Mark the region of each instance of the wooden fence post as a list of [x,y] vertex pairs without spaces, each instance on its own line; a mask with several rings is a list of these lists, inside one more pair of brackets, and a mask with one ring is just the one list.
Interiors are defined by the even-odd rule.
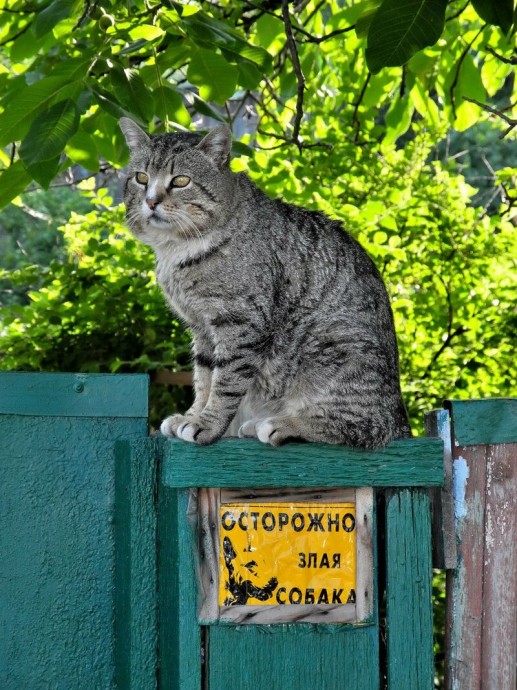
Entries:
[[446,690],[516,690],[517,607],[517,399],[496,399],[491,400],[447,401],[446,406],[451,416],[452,438],[454,513],[458,552],[456,567],[447,572]]

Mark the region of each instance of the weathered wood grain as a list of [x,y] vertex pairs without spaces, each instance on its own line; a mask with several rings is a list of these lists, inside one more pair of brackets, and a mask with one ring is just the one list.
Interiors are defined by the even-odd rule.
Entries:
[[432,578],[430,509],[428,492],[424,490],[388,490],[386,497],[386,618],[388,658],[387,663],[388,689],[432,690],[434,682],[433,635],[431,595]]
[[455,568],[457,563],[457,554],[456,537],[454,521],[453,474],[453,465],[451,443],[451,421],[449,412],[445,410],[435,410],[425,414],[425,428],[427,437],[440,437],[444,443],[444,482],[443,487],[431,489],[430,493],[431,501],[432,523],[433,563],[435,568],[444,569]]
[[446,593],[447,616],[445,645],[447,652],[445,675],[446,688],[450,690],[480,690],[481,664],[483,577],[483,565],[484,523],[486,492],[486,448],[483,446],[463,448],[455,446],[453,450],[454,454],[455,488],[455,507],[456,529],[458,541],[458,566],[447,578]]
[[487,471],[483,587],[483,619],[481,685],[482,690],[514,690],[517,686],[516,666],[517,658],[517,444],[503,444],[489,447],[487,453]]
[[514,690],[516,685],[517,613],[517,443],[509,444],[454,447],[455,462],[456,522],[459,555],[457,568],[447,573],[446,689],[461,690],[466,687],[476,690]]
[[237,488],[251,486],[258,488],[273,487],[326,486],[330,487],[395,486],[441,486],[443,482],[443,442],[439,439],[418,438],[392,442],[385,448],[375,451],[366,451],[331,445],[291,443],[279,448],[274,448],[254,440],[223,439],[211,446],[203,447],[182,441],[158,438],[163,458],[161,477],[163,483],[171,487],[206,487]]
[[201,603],[198,618],[201,623],[217,622],[219,618],[219,603],[218,598],[219,590],[219,508],[221,501],[221,490],[201,488],[197,491],[198,503],[198,510],[200,562],[200,572],[202,589],[200,593]]
[[356,523],[357,553],[356,562],[357,566],[356,583],[356,615],[358,621],[372,620],[375,614],[375,596],[374,571],[375,553],[374,540],[375,526],[374,491],[370,488],[361,488],[356,490]]

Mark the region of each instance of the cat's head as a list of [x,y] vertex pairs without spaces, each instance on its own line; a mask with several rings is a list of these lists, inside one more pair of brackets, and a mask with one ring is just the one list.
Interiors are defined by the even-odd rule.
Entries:
[[124,193],[127,223],[138,238],[154,247],[172,241],[200,239],[221,221],[232,194],[232,174],[229,167],[231,144],[231,132],[224,124],[211,130],[205,137],[194,133],[176,133],[150,136],[130,119],[122,118],[119,123],[130,150],[131,157]]

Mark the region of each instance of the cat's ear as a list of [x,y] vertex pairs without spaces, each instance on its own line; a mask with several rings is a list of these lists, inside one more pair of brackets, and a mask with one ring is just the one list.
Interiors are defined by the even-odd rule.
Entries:
[[230,129],[224,125],[219,125],[210,131],[198,145],[198,149],[202,151],[212,159],[219,168],[227,167],[229,163],[232,141],[232,135]]
[[131,151],[136,150],[149,145],[150,141],[150,137],[134,122],[130,118],[122,117],[119,121],[119,125],[125,137],[128,146]]

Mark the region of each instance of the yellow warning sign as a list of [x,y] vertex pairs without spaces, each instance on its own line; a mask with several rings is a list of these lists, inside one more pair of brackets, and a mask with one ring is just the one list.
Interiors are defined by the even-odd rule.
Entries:
[[321,504],[268,502],[264,503],[227,503],[220,506],[219,606],[245,605],[355,604],[356,571],[356,523],[354,503]]

